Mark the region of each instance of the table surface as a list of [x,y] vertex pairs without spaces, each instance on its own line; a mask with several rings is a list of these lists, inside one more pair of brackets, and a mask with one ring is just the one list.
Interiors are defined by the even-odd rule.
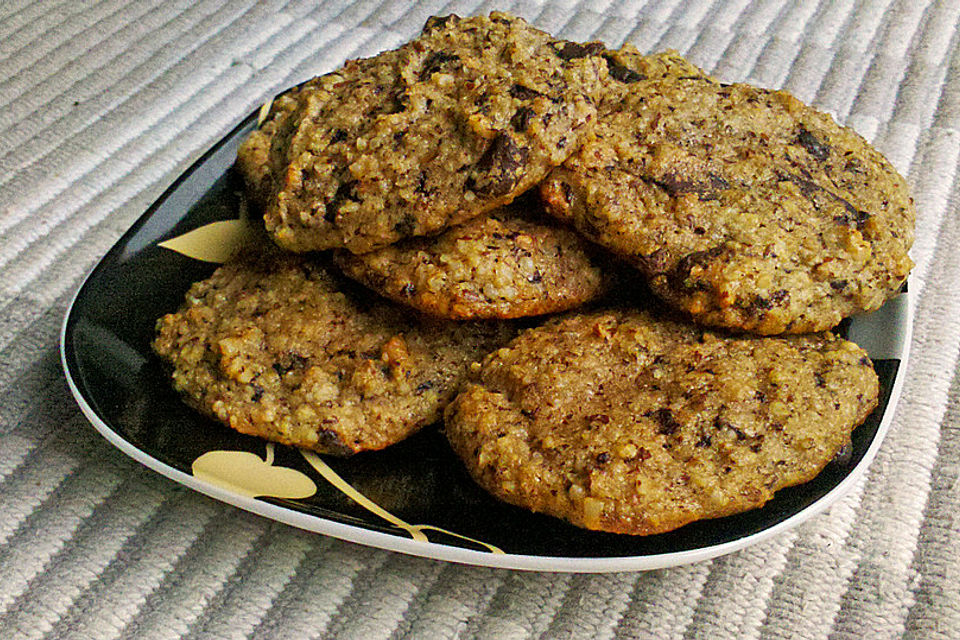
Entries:
[[[315,1],[8,0],[0,5],[0,512],[0,638],[653,638],[861,638],[955,638],[960,628],[960,294],[960,224],[956,172],[960,150],[960,3],[950,0],[778,1],[641,0],[560,3]],[[113,448],[90,427],[69,394],[59,363],[57,333],[71,296],[94,263],[181,172],[255,107],[282,88],[334,68],[348,58],[370,55],[411,38],[430,14],[482,13],[499,8],[511,10],[550,32],[575,40],[601,39],[612,47],[629,41],[645,52],[674,48],[722,79],[787,89],[854,128],[887,155],[913,186],[918,214],[911,292],[917,305],[912,357],[893,427],[865,479],[827,512],[776,538],[722,558],[662,571],[584,575],[519,572],[456,565],[367,548],[278,524],[198,495],[146,469]]]

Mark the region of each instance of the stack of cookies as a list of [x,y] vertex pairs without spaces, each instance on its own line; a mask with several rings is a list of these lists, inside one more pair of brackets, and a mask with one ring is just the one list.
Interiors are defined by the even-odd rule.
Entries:
[[598,530],[644,535],[761,506],[778,489],[810,480],[850,442],[850,434],[877,405],[878,381],[866,352],[829,331],[847,316],[876,309],[901,288],[908,274],[915,213],[907,186],[888,161],[855,133],[783,92],[719,82],[673,53],[653,55],[555,39],[513,16],[495,12],[488,17],[432,17],[416,40],[372,58],[355,61],[275,98],[236,161],[273,242],[236,259],[192,287],[181,310],[160,319],[154,349],[172,366],[173,384],[193,406],[239,431],[337,456],[384,448],[441,419],[451,446],[480,486],[504,501]]

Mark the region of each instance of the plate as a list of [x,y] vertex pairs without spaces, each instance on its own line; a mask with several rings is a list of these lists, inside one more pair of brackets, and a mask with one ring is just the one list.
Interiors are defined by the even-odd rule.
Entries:
[[[370,546],[454,562],[528,570],[594,572],[655,569],[703,560],[740,549],[789,529],[831,505],[863,475],[889,429],[902,383],[910,340],[912,307],[907,289],[875,313],[845,321],[840,330],[870,352],[880,379],[880,407],[854,432],[851,456],[831,462],[812,482],[780,491],[765,507],[727,518],[697,522],[665,534],[637,537],[588,531],[498,502],[479,489],[460,466],[437,428],[429,428],[390,449],[342,459],[325,457],[241,435],[188,409],[173,391],[149,345],[157,318],[178,308],[189,285],[212,274],[223,250],[245,238],[239,177],[231,169],[238,145],[257,124],[253,113],[195,163],[131,227],[87,276],[67,312],[61,335],[61,355],[68,383],[85,416],[108,441],[136,460],[179,483],[233,505],[294,526]],[[227,239],[210,252],[210,237]]]

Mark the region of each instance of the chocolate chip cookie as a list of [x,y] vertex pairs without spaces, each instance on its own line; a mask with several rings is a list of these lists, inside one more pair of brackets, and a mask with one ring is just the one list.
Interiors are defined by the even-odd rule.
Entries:
[[435,316],[457,319],[480,318],[515,318],[563,311],[597,298],[607,289],[612,277],[608,264],[587,241],[574,232],[556,223],[528,204],[521,206],[516,203],[479,216],[434,237],[410,239],[366,254],[356,255],[343,251],[336,254],[336,261],[346,274],[387,297]]
[[240,147],[237,166],[247,179],[254,199],[262,204],[267,228],[280,246],[295,251],[341,248],[360,254],[408,237],[432,234],[508,202],[543,179],[551,167],[560,164],[579,144],[586,126],[594,119],[600,87],[608,72],[600,44],[582,45],[558,40],[505,13],[493,13],[489,16],[431,18],[416,40],[368,59],[352,60],[336,71],[315,79],[275,100],[262,126]]
[[171,365],[173,385],[192,406],[239,431],[276,441],[340,456],[382,448],[399,441],[438,418],[471,364],[514,335],[506,323],[434,321],[388,303],[369,300],[348,281],[342,281],[316,260],[293,255],[247,255],[218,269],[211,277],[192,286],[181,309],[158,320],[154,350]]
[[876,407],[879,382],[865,351],[829,332],[779,337],[736,337],[632,310],[610,310],[556,319],[526,332],[485,359],[446,411],[446,432],[450,443],[479,485],[504,501],[563,519],[588,529],[642,535],[666,532],[695,520],[725,516],[761,506],[779,489],[811,480],[850,440],[850,433]]
[[541,192],[549,211],[632,263],[646,275],[654,292],[701,323],[763,334],[798,333],[827,329],[853,313],[875,310],[901,287],[912,265],[907,253],[914,238],[915,211],[907,184],[890,163],[855,132],[783,91],[771,91],[742,84],[722,85],[701,72],[627,73],[652,64],[634,50],[623,50],[615,58],[626,71],[610,74],[612,99],[603,101],[592,138],[544,182]]

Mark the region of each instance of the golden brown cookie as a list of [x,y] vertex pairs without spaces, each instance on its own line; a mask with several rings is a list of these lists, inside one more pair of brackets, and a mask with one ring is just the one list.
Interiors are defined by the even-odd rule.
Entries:
[[[591,139],[548,178],[540,189],[549,211],[638,267],[647,277],[654,292],[701,323],[764,334],[810,332],[835,326],[843,317],[876,309],[901,287],[912,265],[907,252],[913,241],[915,213],[907,185],[891,164],[852,130],[836,124],[830,116],[805,105],[786,92],[765,90],[743,84],[723,85],[703,74],[667,72],[656,75],[611,73],[614,99],[604,100]],[[618,52],[616,60],[626,69],[650,68],[650,60],[631,49]]]
[[510,338],[514,331],[504,323],[460,323],[427,319],[405,309],[356,295],[350,282],[342,282],[317,261],[297,256],[247,256],[219,268],[210,278],[192,285],[182,309],[159,319],[153,348],[172,368],[172,383],[191,405],[240,432],[340,456],[387,447],[437,419],[472,363]]
[[851,431],[877,406],[878,379],[864,350],[827,332],[783,337],[734,337],[634,311],[613,310],[564,317],[527,331],[479,364],[445,413],[447,437],[475,480],[499,499],[591,529],[642,535],[669,531],[692,521],[734,514],[763,505],[779,489],[811,480],[850,440]]
[[610,270],[591,245],[577,234],[526,206],[516,204],[486,213],[433,237],[411,239],[362,255],[339,252],[335,259],[346,274],[387,297],[435,316],[457,319],[480,318],[514,318],[544,314],[570,309],[596,298],[606,290],[611,279]]
[[359,254],[409,237],[431,234],[508,202],[538,183],[578,146],[586,125],[595,118],[595,100],[607,71],[599,44],[581,45],[557,40],[508,14],[493,13],[489,16],[430,18],[420,36],[399,48],[367,59],[348,61],[343,67],[276,98],[263,125],[240,148],[237,162],[256,200],[264,206],[266,226],[278,244],[295,252],[342,247]]

